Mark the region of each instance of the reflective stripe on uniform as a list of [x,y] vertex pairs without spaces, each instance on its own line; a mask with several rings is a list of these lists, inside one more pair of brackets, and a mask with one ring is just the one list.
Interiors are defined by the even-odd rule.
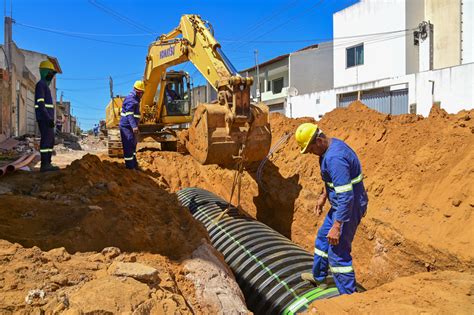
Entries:
[[35,101],[40,102],[44,102],[44,98],[39,98]]
[[54,108],[54,105],[52,104],[45,104],[45,107],[48,108]]
[[34,106],[35,108],[39,108],[39,106],[37,105]]
[[356,184],[362,181],[363,180],[363,176],[362,173],[355,178],[351,180],[351,182],[352,184]]
[[353,183],[349,183],[349,184],[341,186],[338,186],[334,187],[335,192],[337,193],[341,193],[351,191],[353,189],[352,184]]
[[314,250],[314,254],[318,255],[319,256],[324,258],[328,258],[328,253],[324,252],[325,251],[319,250],[319,249],[315,247]]
[[353,267],[351,266],[345,266],[337,267],[329,266],[330,269],[332,273],[350,273],[354,271]]
[[133,160],[134,159],[133,155],[132,157],[124,157],[124,160],[129,161],[129,160]]
[[361,173],[356,177],[351,180],[351,183],[345,185],[339,186],[334,187],[334,184],[330,182],[327,182],[328,187],[332,188],[337,192],[335,193],[340,193],[350,191],[352,190],[352,185],[359,183],[363,180],[363,174]]
[[133,116],[136,118],[141,118],[141,115],[139,114],[134,114]]
[[134,112],[121,112],[121,116],[123,116],[134,115]]
[[53,148],[49,148],[51,149],[40,149],[41,154],[42,153],[53,152]]

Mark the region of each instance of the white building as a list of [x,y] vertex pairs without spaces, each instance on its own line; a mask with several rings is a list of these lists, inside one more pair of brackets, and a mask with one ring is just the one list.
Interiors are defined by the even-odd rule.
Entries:
[[[316,92],[332,88],[333,84],[332,57],[333,59],[332,47],[332,43],[323,43],[309,46],[292,53],[282,55],[267,61],[259,64],[259,80],[257,79],[256,66],[239,72],[245,76],[252,76],[254,79],[254,83],[251,89],[251,96],[256,102],[260,92],[261,101],[268,105],[271,112],[292,113],[292,98],[298,94]],[[258,82],[260,86],[257,92]]]
[[292,117],[309,116],[318,117],[338,106],[347,106],[350,102],[359,99],[370,107],[386,113],[398,114],[410,112],[427,115],[433,103],[438,103],[449,112],[455,112],[473,106],[473,20],[474,1],[428,0],[393,0],[389,1],[369,0],[362,1],[334,14],[333,18],[334,30],[333,64],[334,74],[334,88],[324,91],[301,94],[292,98],[292,112],[286,111],[287,115]]

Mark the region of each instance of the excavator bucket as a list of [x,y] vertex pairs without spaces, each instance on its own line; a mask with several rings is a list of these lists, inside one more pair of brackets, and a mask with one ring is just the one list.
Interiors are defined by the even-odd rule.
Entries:
[[188,140],[186,144],[186,148],[193,157],[202,164],[207,164],[232,165],[236,163],[239,157],[240,149],[244,143],[242,154],[245,162],[252,162],[259,161],[265,158],[270,149],[271,141],[271,133],[269,121],[269,111],[267,106],[263,104],[251,105],[251,116],[250,123],[246,121],[235,121],[231,124],[227,123],[229,115],[229,111],[225,106],[221,106],[214,104],[200,104],[196,109],[192,123],[188,131]]

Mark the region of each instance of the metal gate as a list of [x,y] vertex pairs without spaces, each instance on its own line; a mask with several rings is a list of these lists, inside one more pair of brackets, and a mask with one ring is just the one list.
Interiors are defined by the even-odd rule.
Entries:
[[391,114],[396,115],[409,113],[408,98],[408,89],[405,89],[401,90],[391,91]]
[[[408,103],[408,89],[402,89],[404,90],[388,91],[383,90],[369,91],[364,91],[361,96],[361,102],[368,106],[370,108],[378,111],[382,113],[390,114],[394,115],[405,114],[409,112]],[[349,104],[357,99],[357,95],[352,93],[351,94],[341,95],[339,97],[339,102],[338,107],[347,107]]]
[[350,93],[352,94],[347,94],[339,95],[339,102],[337,106],[338,107],[346,107],[351,103],[356,100],[357,100],[357,94],[356,94]]

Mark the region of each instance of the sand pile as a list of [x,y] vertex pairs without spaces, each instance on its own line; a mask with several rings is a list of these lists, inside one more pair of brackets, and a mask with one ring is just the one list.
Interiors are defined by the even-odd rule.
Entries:
[[[356,151],[362,162],[365,177],[364,182],[369,194],[369,210],[360,227],[354,246],[354,258],[359,281],[370,289],[392,281],[400,276],[408,276],[427,271],[445,270],[458,271],[455,275],[462,279],[463,272],[471,273],[474,269],[472,245],[474,241],[474,218],[472,214],[474,207],[474,128],[473,111],[464,111],[454,115],[449,115],[439,108],[434,108],[429,118],[413,115],[390,116],[378,113],[357,102],[345,109],[341,108],[328,113],[318,122],[327,135],[343,139]],[[249,165],[243,178],[242,206],[247,213],[272,227],[312,252],[315,232],[325,216],[318,217],[314,212],[314,203],[323,186],[317,156],[300,155],[295,140],[291,136],[274,154],[266,164],[261,178],[257,179],[257,165]],[[225,198],[229,198],[233,170],[199,165],[191,157],[169,152],[139,152],[140,163],[147,168],[160,174],[171,191],[190,186],[198,186],[214,192]],[[293,132],[300,123],[314,120],[309,118],[290,119],[278,114],[272,114],[271,121],[274,144],[288,132]]]
[[[197,224],[187,210],[179,205],[175,195],[166,190],[167,187],[158,174],[125,170],[122,164],[103,161],[93,155],[87,155],[60,172],[44,174],[37,173],[17,174],[3,178],[0,187],[0,313],[41,312],[101,313],[168,314],[213,313],[222,308],[232,310],[246,310],[238,287],[230,272],[209,244],[205,230]],[[229,306],[218,300],[218,294],[234,302]]]
[[[172,152],[146,151],[137,153],[144,172],[124,171],[122,162],[101,161],[95,156],[86,156],[63,171],[53,174],[17,174],[0,181],[0,240],[0,279],[0,312],[66,309],[88,312],[98,305],[105,305],[98,311],[126,312],[139,309],[178,313],[194,312],[213,313],[218,310],[201,301],[207,296],[205,284],[211,284],[216,301],[223,282],[235,296],[227,301],[240,300],[238,290],[229,283],[225,268],[208,247],[205,230],[178,203],[174,193],[181,188],[195,186],[207,189],[228,199],[234,171],[214,165],[202,166],[191,157]],[[407,311],[440,310],[472,313],[474,278],[473,226],[474,192],[474,112],[469,110],[451,116],[434,107],[429,119],[414,115],[388,116],[371,110],[358,102],[348,108],[331,111],[318,123],[328,135],[344,140],[356,151],[361,160],[370,202],[367,216],[363,219],[354,244],[353,256],[358,280],[370,290],[353,298],[343,297],[317,304],[319,310],[330,312],[334,309],[366,312],[370,306],[376,309],[389,305],[395,311],[398,304]],[[261,174],[257,175],[258,164],[247,166],[243,179],[241,204],[244,211],[277,230],[311,252],[315,234],[324,217],[314,214],[314,203],[323,186],[317,157],[300,153],[292,135],[276,151],[265,165]],[[271,118],[273,144],[311,118],[289,119],[274,113]],[[119,263],[139,263],[155,270],[152,283],[129,276],[119,277],[115,274]],[[111,305],[102,302],[106,292],[112,301],[121,298],[121,291],[125,292],[121,304]],[[44,301],[37,291],[32,291],[29,304],[24,301],[34,288],[47,293]],[[242,309],[242,305],[234,306],[221,305],[219,309]],[[150,269],[140,268],[141,273],[150,274]],[[197,275],[193,270],[204,271]]]
[[83,159],[75,161],[65,171],[46,174],[34,173],[29,176],[16,176],[8,177],[2,182],[2,186],[8,186],[11,191],[9,195],[3,195],[0,213],[4,226],[0,231],[0,239],[16,242],[28,247],[37,246],[44,250],[60,247],[65,247],[68,252],[101,251],[104,247],[115,246],[125,251],[147,251],[164,255],[177,259],[189,255],[200,244],[200,240],[206,237],[205,231],[195,226],[194,220],[187,210],[179,206],[176,196],[167,192],[158,178],[133,171],[124,171],[121,165],[109,162],[101,162],[97,156],[87,155]]

